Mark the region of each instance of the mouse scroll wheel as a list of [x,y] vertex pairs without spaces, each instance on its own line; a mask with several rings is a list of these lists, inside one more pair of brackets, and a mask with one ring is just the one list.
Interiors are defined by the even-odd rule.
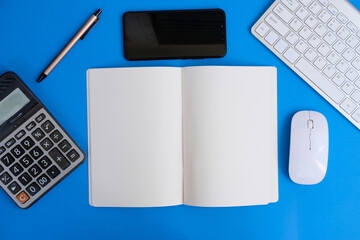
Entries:
[[307,128],[309,129],[313,129],[314,128],[314,124],[313,119],[312,121],[311,119],[307,121]]

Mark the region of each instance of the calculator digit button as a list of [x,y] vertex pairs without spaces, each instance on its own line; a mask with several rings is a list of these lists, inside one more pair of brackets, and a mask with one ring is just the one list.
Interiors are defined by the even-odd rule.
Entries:
[[28,195],[23,191],[24,192],[22,192],[16,196],[16,197],[21,204],[23,204],[29,200],[30,199]]
[[25,153],[24,149],[19,145],[18,145],[12,149],[11,152],[16,158],[18,158]]
[[57,130],[56,130],[50,134],[50,138],[56,143],[60,141],[63,137],[59,131]]
[[17,140],[21,139],[24,135],[25,137],[25,133],[26,134],[24,130],[22,130],[16,134],[15,137]]
[[19,160],[19,161],[23,167],[27,168],[28,167],[33,163],[33,159],[28,155],[26,155]]
[[8,149],[10,147],[16,142],[14,138],[12,138],[6,142],[5,145]]
[[57,177],[60,173],[60,170],[55,166],[53,166],[49,168],[46,173],[53,179]]
[[5,147],[1,146],[0,149],[0,155],[4,153],[6,151]]
[[65,169],[70,166],[70,162],[63,156],[57,148],[55,148],[49,152],[49,154],[51,157],[57,164],[62,170],[66,170]]
[[49,138],[44,139],[41,143],[41,147],[42,146],[44,150],[48,151],[53,145],[53,144]]
[[37,180],[37,181],[41,187],[45,187],[50,181],[50,178],[45,174],[41,175]]
[[52,162],[51,161],[48,157],[44,156],[41,160],[38,161],[38,165],[39,164],[41,168],[45,169],[50,166]]
[[12,173],[14,176],[18,176],[24,169],[21,167],[19,163],[15,163],[14,165],[9,168],[9,169]]
[[34,146],[35,143],[34,142],[30,137],[26,137],[21,143],[22,146],[27,150],[28,150],[33,146]]
[[35,122],[33,121],[29,123],[26,127],[26,129],[30,131],[32,129],[36,126]]
[[77,160],[80,156],[74,149],[70,151],[66,156],[73,162]]
[[37,121],[38,123],[44,120],[45,119],[45,115],[43,113],[41,114],[37,117],[36,117],[35,121],[36,119],[36,123]]
[[68,141],[64,140],[59,144],[59,146],[60,150],[65,153],[72,148],[71,147],[71,146]]
[[43,155],[43,151],[38,147],[37,146],[35,147],[29,152],[30,156],[36,160],[42,156]]
[[30,175],[29,174],[25,172],[25,173],[21,175],[18,179],[20,183],[24,186],[25,186],[30,183],[32,179]]
[[8,153],[2,157],[1,160],[6,167],[10,166],[15,160],[10,154],[11,153]]
[[48,119],[46,122],[41,125],[41,127],[46,133],[50,133],[54,128],[54,126]]
[[40,189],[40,187],[34,182],[30,184],[26,189],[27,192],[32,196],[34,196]]
[[4,172],[0,177],[0,181],[5,185],[7,185],[12,179],[12,177],[6,172]]
[[17,181],[16,183],[15,181],[11,183],[8,187],[8,188],[12,194],[15,194],[20,191],[21,188],[20,187],[17,183]]
[[30,167],[28,171],[32,177],[36,177],[40,174],[42,170],[40,168],[37,164],[34,164],[34,165]]
[[42,139],[45,135],[43,131],[39,128],[37,128],[33,133],[32,131],[32,135],[35,139],[36,140],[38,141]]

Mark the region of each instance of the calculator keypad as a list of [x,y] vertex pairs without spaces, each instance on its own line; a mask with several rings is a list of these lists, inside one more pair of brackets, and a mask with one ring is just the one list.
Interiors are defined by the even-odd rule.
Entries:
[[67,134],[48,113],[45,109],[41,110],[21,125],[12,133],[0,143],[0,185],[17,204],[20,208],[26,208],[36,201],[64,177],[84,161],[85,157],[84,154]]

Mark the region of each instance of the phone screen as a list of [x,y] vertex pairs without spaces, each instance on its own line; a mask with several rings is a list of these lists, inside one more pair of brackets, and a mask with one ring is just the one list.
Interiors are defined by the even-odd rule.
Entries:
[[226,35],[225,14],[223,10],[219,9],[211,9],[207,10],[192,10],[170,11],[128,12],[124,14],[123,19],[124,47],[124,55],[127,60],[173,59],[178,58],[184,59],[189,58],[200,58],[223,57],[226,53]]

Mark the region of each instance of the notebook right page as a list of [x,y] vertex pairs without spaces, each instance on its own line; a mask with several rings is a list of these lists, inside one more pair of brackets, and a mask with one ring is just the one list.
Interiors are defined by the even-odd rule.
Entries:
[[239,206],[265,204],[278,201],[277,144],[277,86],[276,67],[227,67],[213,66],[211,67],[191,67],[183,68],[182,76],[183,84],[183,141],[184,163],[184,204],[196,206]]

